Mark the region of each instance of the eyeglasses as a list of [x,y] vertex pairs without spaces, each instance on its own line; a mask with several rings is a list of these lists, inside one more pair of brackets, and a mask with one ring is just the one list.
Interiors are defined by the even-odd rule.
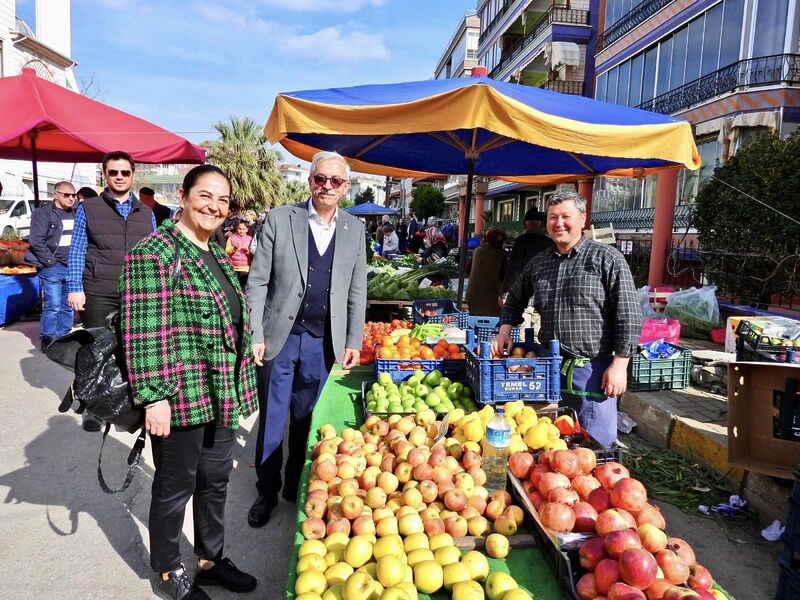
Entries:
[[316,174],[312,176],[312,178],[315,184],[319,186],[324,186],[328,182],[330,182],[332,189],[339,189],[341,185],[347,181],[347,180],[335,176],[333,177],[327,177],[323,175]]
[[132,172],[131,170],[122,170],[110,169],[105,172],[111,177],[115,177],[119,174],[126,178],[131,176]]
[[77,193],[67,193],[59,191],[54,192],[66,198],[77,198]]

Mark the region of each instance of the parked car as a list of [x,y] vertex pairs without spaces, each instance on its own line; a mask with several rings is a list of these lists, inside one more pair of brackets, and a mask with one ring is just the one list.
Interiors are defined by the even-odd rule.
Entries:
[[[3,236],[13,232],[22,238],[29,236],[31,216],[35,206],[34,199],[30,198],[26,199],[9,197],[2,197],[0,200],[0,232]],[[44,198],[40,200],[42,204],[52,202],[52,199]]]

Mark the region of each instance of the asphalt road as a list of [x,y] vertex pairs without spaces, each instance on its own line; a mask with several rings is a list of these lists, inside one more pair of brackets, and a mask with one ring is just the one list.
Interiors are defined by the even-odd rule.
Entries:
[[[101,434],[82,431],[78,415],[56,413],[56,408],[71,379],[70,373],[47,360],[38,350],[38,322],[18,323],[0,331],[0,407],[3,417],[0,447],[0,599],[30,600],[150,599],[147,521],[153,461],[147,449],[145,466],[127,491],[113,496],[102,493],[97,483],[96,470]],[[258,589],[244,598],[272,600],[282,599],[294,520],[294,507],[282,501],[268,526],[255,531],[246,524],[246,512],[255,495],[253,461],[255,418],[246,421],[237,440],[235,467],[230,482],[226,521],[226,553],[243,569],[258,577]],[[734,528],[731,534],[745,543],[732,544],[716,522],[688,515],[668,506],[663,507],[670,533],[692,543],[701,561],[738,600],[769,600],[774,599],[781,543],[767,543],[759,537],[760,526]],[[134,436],[112,433],[105,447],[104,468],[111,485],[119,483],[126,469],[125,460]],[[188,506],[184,528],[183,553],[187,565],[193,565],[191,511]],[[211,588],[208,593],[217,600],[241,597]]]

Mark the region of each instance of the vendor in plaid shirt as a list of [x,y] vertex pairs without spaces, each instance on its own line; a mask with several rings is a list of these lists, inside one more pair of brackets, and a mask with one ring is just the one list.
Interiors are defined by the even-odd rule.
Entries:
[[493,351],[511,350],[510,330],[522,322],[522,314],[530,299],[541,317],[540,342],[558,339],[562,350],[561,404],[574,408],[584,429],[606,447],[616,441],[616,397],[626,391],[628,362],[638,343],[642,320],[631,272],[622,254],[614,248],[594,241],[583,235],[586,201],[575,192],[556,192],[546,204],[547,233],[555,243],[555,248],[540,253],[535,261],[530,261],[510,290],[503,309],[500,331],[493,342]]

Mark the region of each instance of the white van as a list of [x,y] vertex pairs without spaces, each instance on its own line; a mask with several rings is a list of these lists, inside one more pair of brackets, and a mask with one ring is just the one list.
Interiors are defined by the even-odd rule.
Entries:
[[[31,215],[35,207],[34,199],[30,198],[26,199],[9,197],[0,197],[0,234],[5,235],[14,232],[22,238],[26,238],[29,234],[30,230]],[[41,198],[41,204],[52,202],[51,198]]]

